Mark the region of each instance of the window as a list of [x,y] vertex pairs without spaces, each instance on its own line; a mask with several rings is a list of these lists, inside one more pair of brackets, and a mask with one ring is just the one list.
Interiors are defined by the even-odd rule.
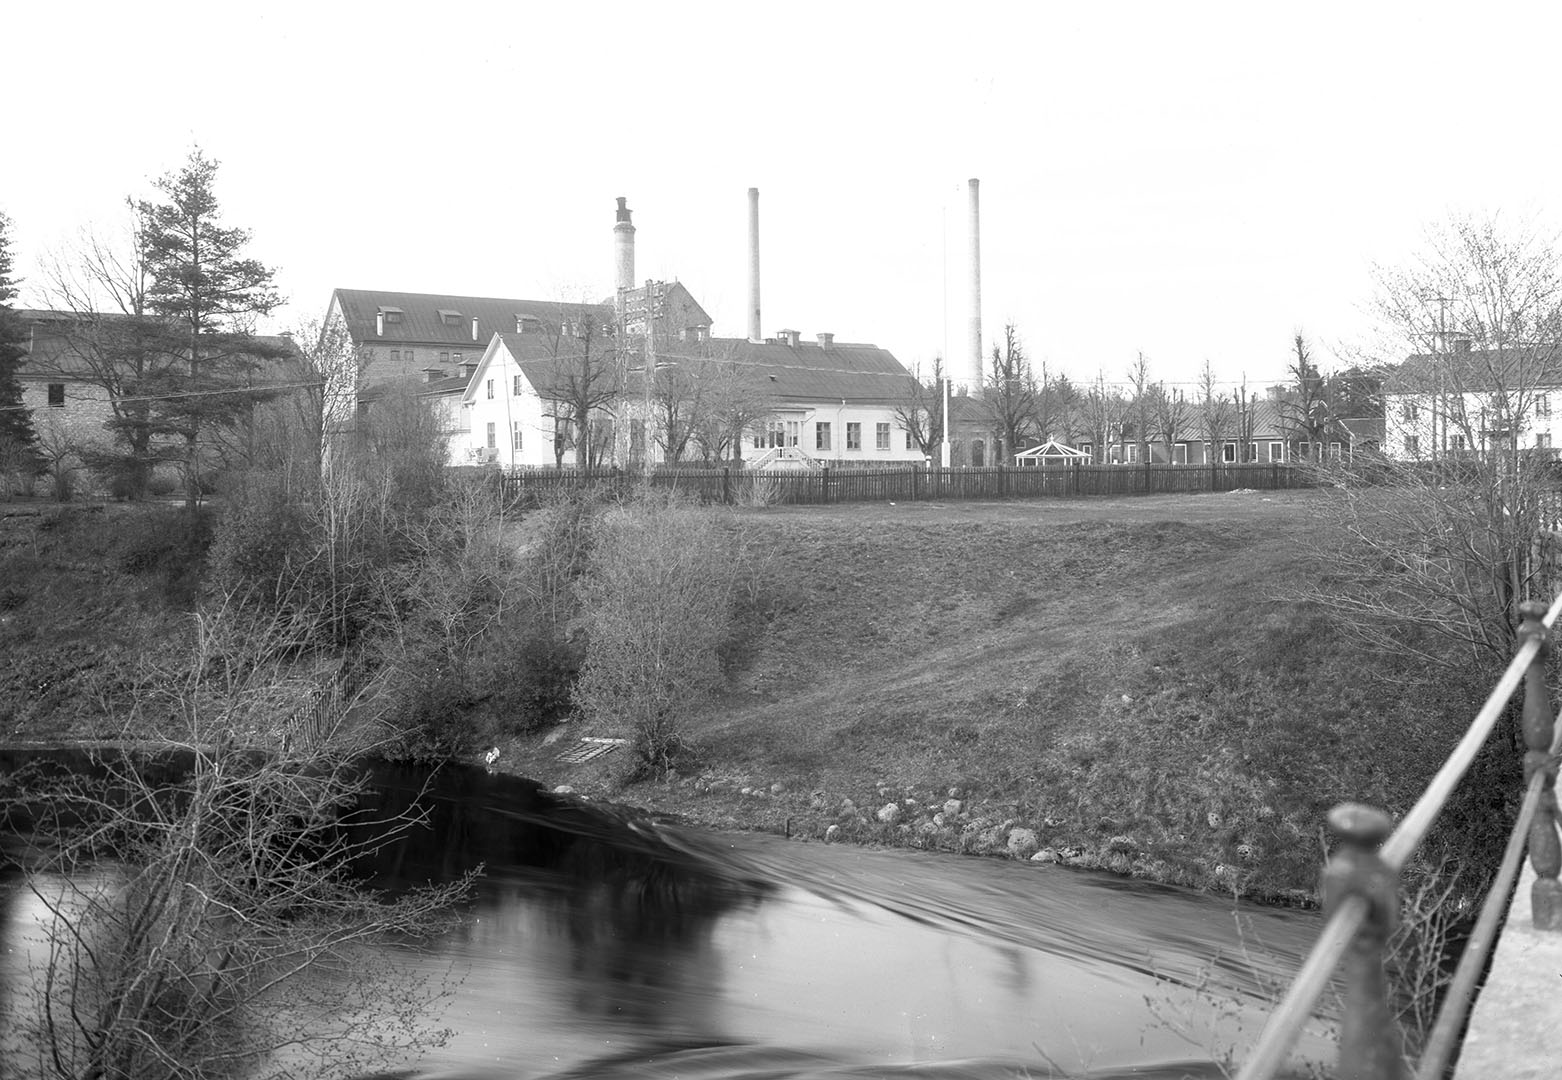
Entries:
[[890,450],[890,424],[886,422],[881,422],[876,424],[876,449],[886,451]]
[[860,422],[846,422],[846,450],[851,451],[860,451],[862,447],[862,426]]
[[415,350],[411,349],[404,349],[402,359],[406,362],[411,363],[415,361]]
[[489,448],[496,448],[496,425],[493,421],[486,424],[486,446]]
[[47,387],[47,401],[49,407],[64,407],[65,403],[65,384],[61,383],[49,383]]
[[984,440],[978,439],[974,439],[971,445],[971,465],[974,467],[985,467],[985,445]]
[[1417,455],[1419,452],[1419,439],[1417,435],[1406,435],[1404,438],[1404,448],[1406,453],[1410,455]]
[[486,397],[491,400],[495,398],[495,393],[494,380],[489,378],[486,382]]
[[523,449],[523,430],[520,422],[517,421],[512,423],[512,451],[520,451]]
[[456,326],[460,324],[461,320],[461,313],[458,311],[443,309],[439,309],[438,313],[443,324],[447,326]]
[[523,396],[523,376],[517,373],[513,378],[512,396]]
[[1463,452],[1466,448],[1466,440],[1464,435],[1460,434],[1453,434],[1450,440],[1450,449],[1456,452]]
[[1329,443],[1329,460],[1336,462],[1340,461],[1342,456],[1342,443],[1337,441],[1333,441]]
[[459,365],[462,361],[463,354],[458,351],[452,353],[452,363]]
[[912,433],[908,428],[905,432],[905,448],[908,452],[914,449],[914,442]]
[[1229,464],[1237,462],[1237,444],[1234,442],[1226,442],[1222,444],[1221,455],[1222,462]]
[[1136,463],[1138,459],[1138,445],[1135,443],[1129,443],[1125,445],[1124,454],[1124,461],[1128,463]]
[[1550,448],[1552,444],[1552,438],[1550,433],[1537,433],[1535,447],[1545,449]]
[[801,421],[791,420],[786,422],[786,446],[794,448],[800,446],[800,437]]
[[1284,459],[1284,443],[1279,441],[1271,441],[1268,445],[1268,460],[1271,462],[1282,462]]
[[1415,403],[1406,401],[1401,407],[1401,419],[1406,422],[1415,422],[1418,418],[1418,408]]
[[1540,417],[1551,417],[1551,402],[1549,393],[1543,392],[1537,395],[1536,402],[1536,415]]
[[388,324],[398,324],[402,322],[402,310],[394,307],[382,307],[379,312],[384,316],[384,321]]
[[831,426],[829,422],[816,422],[816,432],[815,449],[820,450],[831,450]]
[[1188,445],[1185,443],[1175,443],[1172,448],[1172,464],[1185,465],[1188,463]]
[[1087,455],[1087,460],[1094,461],[1094,447],[1092,442],[1082,442],[1079,447],[1080,451]]
[[401,351],[398,349],[392,349],[389,354],[391,362],[399,362],[401,359]]
[[439,362],[442,364],[448,364],[450,360],[449,353],[448,351],[441,351],[439,354]]

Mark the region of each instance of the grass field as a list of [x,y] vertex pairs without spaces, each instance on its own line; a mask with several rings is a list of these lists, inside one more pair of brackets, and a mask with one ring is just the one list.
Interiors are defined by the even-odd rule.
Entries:
[[[1013,829],[1032,829],[1045,858],[1211,888],[1296,896],[1317,883],[1323,816],[1338,801],[1361,798],[1401,812],[1414,800],[1483,690],[1458,673],[1371,655],[1308,607],[1283,599],[1309,572],[1309,539],[1329,511],[1329,492],[1251,493],[981,504],[895,504],[739,511],[737,521],[768,559],[757,615],[729,664],[731,691],[717,706],[687,717],[685,732],[701,764],[669,783],[635,783],[614,796],[718,825],[759,828],[849,839],[980,852],[1003,850]],[[520,739],[503,749],[506,767],[584,790],[613,785],[609,769],[563,766],[556,757],[569,736],[545,744]],[[878,812],[892,802],[895,821],[882,822]],[[963,806],[944,814],[952,789]]]

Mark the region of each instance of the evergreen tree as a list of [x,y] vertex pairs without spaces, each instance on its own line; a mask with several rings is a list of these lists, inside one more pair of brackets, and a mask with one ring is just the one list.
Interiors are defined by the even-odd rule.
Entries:
[[136,203],[150,283],[145,304],[149,313],[178,328],[188,367],[153,407],[160,430],[184,439],[186,502],[193,507],[200,492],[200,440],[203,430],[212,436],[239,423],[262,395],[251,390],[261,363],[281,352],[254,339],[255,322],[282,302],[272,283],[273,271],[241,253],[251,238],[248,230],[224,227],[214,188],[218,164],[196,147],[181,168],[158,181],[159,201]]
[[35,449],[36,437],[30,412],[24,406],[18,372],[27,357],[28,332],[12,305],[18,291],[13,275],[13,258],[10,246],[11,220],[0,212],[0,474],[26,470],[36,472],[39,464]]

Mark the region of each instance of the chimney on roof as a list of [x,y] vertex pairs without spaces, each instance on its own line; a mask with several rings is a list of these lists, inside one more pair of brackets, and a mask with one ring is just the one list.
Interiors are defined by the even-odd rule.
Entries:
[[818,332],[816,336],[817,343],[822,346],[828,346],[833,344],[834,335],[833,332]]
[[474,342],[479,340],[479,319],[475,317],[471,319],[471,337]]
[[797,347],[800,343],[801,334],[800,331],[789,329],[781,329],[777,333],[780,340],[791,347]]
[[748,337],[751,342],[761,342],[759,231],[759,192],[757,187],[749,187],[748,192],[749,258],[749,286]]
[[383,336],[385,323],[385,314],[382,310],[376,313],[376,336]]
[[634,260],[634,240],[635,228],[631,221],[631,212],[627,206],[627,197],[617,197],[616,221],[614,228],[615,270],[615,287],[621,307],[623,292],[633,289],[635,277]]

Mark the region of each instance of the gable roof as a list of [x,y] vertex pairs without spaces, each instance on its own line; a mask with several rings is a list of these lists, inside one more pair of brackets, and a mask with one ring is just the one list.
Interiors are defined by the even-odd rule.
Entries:
[[780,404],[836,403],[877,405],[899,405],[906,401],[912,376],[890,351],[871,344],[755,342],[736,338],[714,338],[692,347],[689,343],[679,343],[667,358],[675,361],[681,358],[735,363],[751,372]]
[[[360,346],[380,341],[432,346],[482,348],[495,333],[515,331],[517,315],[538,318],[547,332],[555,332],[565,322],[590,312],[608,326],[615,316],[611,304],[577,303],[506,298],[478,297],[337,288],[333,294],[334,304],[340,309],[351,339]],[[384,335],[377,334],[377,314],[383,309],[400,311],[400,322],[386,325]],[[478,321],[478,334],[474,340],[471,323],[475,317]],[[453,322],[447,322],[441,312],[456,316]]]

